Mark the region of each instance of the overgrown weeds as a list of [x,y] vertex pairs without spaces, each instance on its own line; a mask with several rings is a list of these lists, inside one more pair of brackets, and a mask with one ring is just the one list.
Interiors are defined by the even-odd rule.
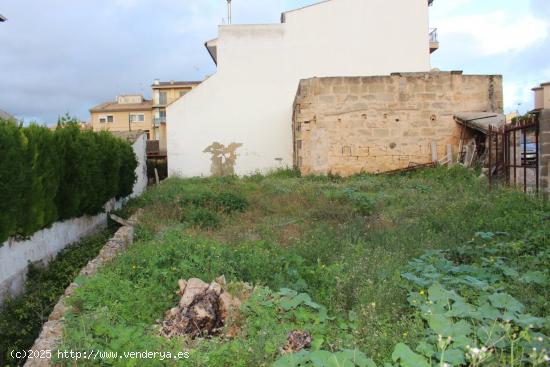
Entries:
[[[63,348],[122,350],[189,350],[194,366],[267,366],[280,359],[287,332],[303,328],[313,331],[315,349],[277,363],[292,366],[311,365],[315,358],[358,358],[364,366],[368,355],[375,363],[405,364],[431,358],[416,348],[423,342],[429,343],[430,323],[410,302],[410,292],[421,292],[401,277],[410,261],[427,253],[440,254],[455,265],[471,268],[480,261],[476,248],[483,245],[474,234],[507,232],[506,241],[513,249],[516,243],[530,243],[528,252],[507,252],[501,256],[522,265],[516,271],[525,272],[524,266],[543,266],[545,261],[537,262],[533,247],[548,251],[547,232],[543,232],[550,210],[546,202],[503,188],[489,191],[485,182],[475,173],[458,167],[449,170],[442,168],[389,176],[359,175],[345,179],[338,177],[298,177],[292,172],[242,178],[170,179],[130,204],[129,211],[141,206],[145,212],[137,232],[138,244],[95,276],[85,281],[72,299],[76,310],[69,316]],[[248,302],[243,336],[231,341],[212,339],[192,343],[184,340],[162,341],[151,327],[175,301],[175,285],[178,279],[194,277],[209,280],[223,273],[230,281],[245,281],[265,289]],[[524,312],[543,318],[548,316],[548,308],[543,299],[548,293],[549,285],[515,283],[504,278],[492,286],[499,293],[504,289],[524,306]],[[279,288],[291,289],[299,294],[307,294],[312,303],[326,307],[327,319],[322,322],[315,315],[319,310],[302,304],[293,312],[271,304]],[[435,353],[431,356],[432,365],[447,360],[432,342]],[[449,292],[453,290],[464,299],[470,296],[461,294],[441,280],[440,285]],[[429,301],[431,285],[423,285],[425,299]],[[127,365],[131,362],[107,360],[106,364]],[[474,246],[470,252],[459,252],[464,244]],[[538,279],[538,275],[526,272],[528,277]],[[431,273],[424,269],[416,277]],[[470,362],[464,349],[462,358]],[[187,365],[187,360],[173,363]],[[460,321],[453,315],[452,324]],[[200,214],[186,215],[189,210]]]

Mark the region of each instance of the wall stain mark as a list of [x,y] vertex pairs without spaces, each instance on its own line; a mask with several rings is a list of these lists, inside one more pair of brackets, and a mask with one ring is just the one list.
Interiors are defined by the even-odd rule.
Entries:
[[241,143],[230,143],[227,147],[219,142],[213,142],[211,145],[204,149],[203,153],[211,153],[211,175],[216,177],[223,176],[230,176],[235,174],[234,170],[237,158],[236,150],[244,145]]

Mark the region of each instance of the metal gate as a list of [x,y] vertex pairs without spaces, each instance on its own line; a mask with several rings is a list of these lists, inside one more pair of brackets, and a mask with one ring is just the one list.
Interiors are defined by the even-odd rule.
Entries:
[[532,114],[517,119],[501,128],[490,127],[488,135],[489,157],[488,155],[489,181],[491,186],[498,182],[504,182],[508,185],[522,190],[524,192],[539,193],[539,120],[537,114]]

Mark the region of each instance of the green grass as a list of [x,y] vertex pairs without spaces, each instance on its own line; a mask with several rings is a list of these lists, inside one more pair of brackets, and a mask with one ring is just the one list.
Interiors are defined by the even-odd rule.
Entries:
[[[476,172],[458,168],[440,168],[389,176],[360,175],[345,179],[338,177],[300,177],[290,170],[265,176],[257,175],[244,178],[170,179],[131,203],[124,211],[128,214],[139,207],[145,209],[137,230],[137,243],[94,277],[80,280],[82,286],[71,299],[75,311],[67,316],[66,334],[61,349],[123,351],[190,351],[190,360],[174,361],[147,360],[148,365],[237,366],[267,366],[279,359],[287,332],[296,329],[311,329],[318,348],[327,351],[360,350],[378,363],[391,362],[396,344],[401,343],[398,352],[407,354],[404,344],[413,348],[426,337],[427,323],[409,302],[411,287],[401,276],[411,260],[431,250],[456,249],[475,238],[477,232],[506,232],[510,242],[531,238],[547,226],[550,209],[546,202],[503,188],[488,191],[486,180],[478,178]],[[195,277],[209,281],[222,274],[231,282],[247,282],[258,287],[243,308],[240,335],[231,340],[166,340],[156,336],[155,321],[177,302],[177,279]],[[510,287],[509,292],[526,305],[527,311],[540,316],[548,316],[549,307],[542,299],[549,294],[547,285]],[[281,288],[289,288],[309,295],[315,303],[326,307],[326,314],[304,304],[290,311],[281,306],[276,292]],[[117,366],[140,365],[137,360],[105,359],[101,363]],[[303,361],[279,361],[280,365],[309,365],[311,356],[302,354]],[[547,231],[535,239],[536,245],[548,248]],[[97,365],[98,361],[79,361],[79,365]],[[348,358],[342,353],[333,358]]]

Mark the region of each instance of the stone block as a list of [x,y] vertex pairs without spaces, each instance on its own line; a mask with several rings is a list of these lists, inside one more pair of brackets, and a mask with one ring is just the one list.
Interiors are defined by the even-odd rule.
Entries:
[[348,94],[349,92],[349,86],[347,85],[334,85],[332,88],[333,93],[336,94]]

